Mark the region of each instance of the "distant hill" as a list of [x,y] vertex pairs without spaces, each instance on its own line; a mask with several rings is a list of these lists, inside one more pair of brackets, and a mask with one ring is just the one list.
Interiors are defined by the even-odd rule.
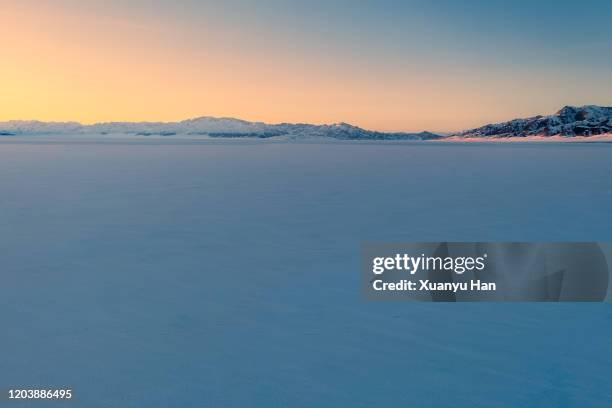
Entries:
[[442,136],[428,132],[413,133],[395,132],[383,132],[368,130],[345,123],[327,125],[299,124],[286,123],[278,124],[268,124],[260,122],[250,122],[238,119],[230,118],[201,117],[178,122],[121,122],[99,123],[91,125],[84,125],[74,122],[9,121],[0,123],[0,136],[20,135],[61,134],[121,134],[145,136],[202,135],[213,137],[228,137],[235,138],[242,137],[267,138],[281,136],[293,139],[310,138],[330,138],[344,140],[428,140],[441,138]]
[[532,117],[523,119],[516,119],[506,122],[487,125],[459,133],[453,136],[470,137],[502,138],[511,137],[542,136],[552,136],[557,135],[570,137],[575,136],[589,136],[612,133],[612,107],[606,107],[590,105],[580,107],[566,106],[553,115]]
[[253,122],[232,118],[202,117],[176,122],[113,122],[84,125],[74,122],[9,121],[0,123],[0,136],[27,135],[103,135],[110,134],[142,136],[200,135],[216,138],[260,138],[283,137],[289,139],[331,138],[341,140],[427,140],[473,138],[500,138],[542,136],[563,136],[567,137],[612,134],[612,107],[588,105],[580,107],[566,106],[553,115],[516,119],[501,123],[491,124],[450,135],[443,135],[425,131],[418,133],[396,132],[384,132],[369,130],[345,123],[316,125],[304,123],[291,123],[269,124],[261,122]]

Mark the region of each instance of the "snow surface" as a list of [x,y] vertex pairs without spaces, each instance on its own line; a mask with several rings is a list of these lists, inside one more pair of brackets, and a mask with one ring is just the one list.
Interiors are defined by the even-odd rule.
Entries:
[[611,241],[612,144],[590,144],[326,143],[277,143],[264,141],[141,139],[86,141],[14,137],[0,139],[0,214],[1,298],[0,381],[1,387],[73,387],[77,401],[62,405],[44,402],[13,404],[19,407],[289,407],[480,406],[511,407],[524,406],[611,407],[612,326],[611,304],[431,304],[366,302],[360,295],[359,251],[362,241]]
[[568,143],[607,143],[612,142],[612,133],[603,134],[590,136],[576,136],[570,137],[557,135],[551,136],[520,136],[495,138],[491,137],[467,136],[451,136],[437,141],[442,142],[472,142],[489,143],[530,142],[545,142]]

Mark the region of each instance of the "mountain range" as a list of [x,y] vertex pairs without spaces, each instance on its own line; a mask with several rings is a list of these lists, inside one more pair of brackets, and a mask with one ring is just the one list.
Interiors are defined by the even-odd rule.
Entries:
[[523,137],[532,136],[564,136],[568,137],[581,136],[589,136],[612,133],[612,107],[606,107],[591,105],[587,105],[579,107],[566,106],[554,114],[545,116],[540,115],[523,119],[516,119],[502,123],[490,124],[477,128],[465,131],[454,136],[462,137],[491,138]]
[[568,137],[587,136],[612,133],[612,107],[587,105],[579,107],[566,106],[553,115],[516,119],[504,123],[491,124],[450,135],[441,135],[425,131],[418,133],[394,132],[384,132],[368,130],[345,123],[316,125],[301,123],[268,124],[261,122],[252,122],[231,118],[202,117],[176,122],[113,122],[85,125],[75,122],[9,121],[0,123],[0,136],[59,134],[90,134],[95,135],[120,134],[145,136],[201,135],[211,137],[251,137],[256,138],[285,137],[291,139],[318,138],[330,138],[342,140],[434,140],[448,137],[459,138],[498,138],[559,135]]
[[276,124],[268,124],[261,122],[252,122],[231,118],[201,117],[177,122],[114,122],[85,125],[75,122],[6,121],[0,123],[0,136],[39,134],[122,134],[142,136],[202,135],[212,137],[245,137],[266,138],[284,136],[293,139],[322,137],[343,140],[428,140],[441,138],[442,136],[428,132],[413,133],[399,132],[383,132],[368,130],[345,123],[327,125],[299,124],[286,123]]

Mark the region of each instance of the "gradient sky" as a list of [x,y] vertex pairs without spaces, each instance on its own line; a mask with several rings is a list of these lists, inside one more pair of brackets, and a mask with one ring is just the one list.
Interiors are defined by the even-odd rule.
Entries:
[[564,105],[612,104],[612,2],[608,0],[552,1],[408,1],[174,1],[0,0],[1,43],[0,54],[0,120],[25,119],[91,122],[125,120],[174,121],[203,115],[228,116],[257,121],[329,123],[342,121],[377,130],[452,131],[517,117],[554,112]]

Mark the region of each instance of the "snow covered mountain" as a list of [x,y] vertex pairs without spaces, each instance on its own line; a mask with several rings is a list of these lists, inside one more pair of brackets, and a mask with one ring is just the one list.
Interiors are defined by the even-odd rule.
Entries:
[[[270,124],[259,122],[251,122],[233,118],[200,117],[177,122],[113,122],[84,125],[74,122],[9,121],[0,123],[0,136],[23,135],[104,135],[108,134],[146,136],[201,135],[211,137],[244,138],[259,138],[282,137],[291,139],[331,138],[342,140],[431,140],[447,138],[445,136],[428,132],[415,133],[371,131],[345,123],[316,125],[303,123],[292,123]],[[492,124],[450,135],[451,139],[470,138],[499,138],[558,135],[567,137],[612,134],[612,107],[588,105],[580,107],[566,106],[553,115],[516,119],[507,122]]]
[[298,124],[285,123],[279,124],[268,124],[261,122],[250,122],[238,119],[229,118],[201,117],[177,122],[119,122],[99,123],[91,125],[84,125],[74,122],[54,122],[18,121],[0,122],[0,136],[36,134],[122,134],[144,136],[201,135],[212,137],[246,137],[267,138],[277,136],[284,136],[292,139],[303,138],[331,138],[345,140],[425,140],[441,138],[441,136],[428,132],[414,133],[390,132],[382,132],[367,130],[345,123],[326,125]]
[[612,133],[612,107],[606,107],[591,105],[587,105],[580,107],[566,106],[553,115],[539,116],[523,119],[516,119],[506,122],[495,124],[491,124],[459,133],[454,136],[467,137],[482,137],[495,138],[560,135],[569,137],[578,136],[588,136]]
[[83,126],[76,122],[51,122],[29,121],[22,121],[12,120],[14,121],[0,122],[0,135],[29,134],[62,133],[67,133],[80,132]]

